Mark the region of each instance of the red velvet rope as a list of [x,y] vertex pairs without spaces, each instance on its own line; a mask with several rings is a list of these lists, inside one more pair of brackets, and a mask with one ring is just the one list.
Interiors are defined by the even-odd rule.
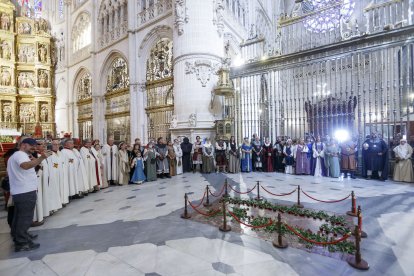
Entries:
[[264,228],[272,225],[273,223],[274,222],[270,219],[268,224],[263,225],[259,226],[257,226],[249,225],[243,222],[236,216],[231,212],[228,210],[227,210],[234,219],[241,224],[251,228],[257,229],[260,228]]
[[209,188],[209,191],[210,195],[214,197],[220,197],[220,194],[221,196],[224,191],[225,185],[225,183],[222,187],[222,188],[219,194],[218,195],[214,195],[211,191]]
[[209,217],[215,216],[217,213],[221,212],[221,210],[217,210],[212,213],[208,214],[209,213],[204,213],[198,210],[197,211],[197,207],[193,206],[190,201],[188,201],[189,205],[198,213],[204,216]]
[[293,192],[280,194],[275,194],[271,192],[265,188],[261,185],[260,186],[261,188],[268,193],[274,196],[282,197],[283,196],[287,196],[292,194],[297,191],[297,188],[292,191]]
[[343,201],[347,199],[352,195],[350,194],[346,197],[342,199],[339,200],[327,201],[317,199],[311,196],[304,191],[302,189],[302,193],[303,193],[308,197],[316,201],[326,203],[337,203]]
[[247,194],[254,190],[256,188],[257,184],[252,188],[252,189],[246,192],[240,192],[234,189],[233,188],[231,185],[227,185],[231,188],[230,189],[239,194]]
[[287,228],[296,235],[307,242],[312,243],[318,245],[332,245],[337,244],[343,241],[344,241],[350,237],[350,234],[347,234],[343,236],[343,237],[338,240],[333,241],[329,242],[320,242],[308,239],[299,233],[294,229],[288,225],[289,224],[284,223]]
[[196,208],[200,207],[203,202],[206,195],[206,191],[205,191],[200,203],[196,206],[195,205]]

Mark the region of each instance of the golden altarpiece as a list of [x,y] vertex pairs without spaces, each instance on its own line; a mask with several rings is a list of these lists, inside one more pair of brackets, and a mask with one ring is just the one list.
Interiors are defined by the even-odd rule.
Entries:
[[33,134],[37,123],[41,125],[44,137],[46,134],[55,135],[55,97],[53,88],[54,60],[53,56],[54,48],[49,23],[43,19],[33,19],[25,17],[15,17],[15,6],[9,1],[0,0],[0,104],[1,108],[0,129],[20,130],[26,134]]

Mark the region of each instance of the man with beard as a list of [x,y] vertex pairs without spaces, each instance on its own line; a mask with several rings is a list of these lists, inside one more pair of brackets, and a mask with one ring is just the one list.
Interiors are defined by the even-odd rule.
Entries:
[[163,178],[168,177],[166,178],[171,178],[170,174],[169,173],[169,161],[167,157],[168,153],[168,149],[166,145],[165,141],[163,137],[159,137],[157,141],[156,150],[158,156],[157,159],[157,173],[158,177]]
[[[81,178],[81,174],[82,174],[79,170],[79,161],[75,154],[73,150],[74,148],[74,140],[70,139],[65,140],[63,146],[65,147],[61,151],[62,155],[62,159],[64,164],[64,184],[68,189],[69,193],[69,197],[74,198],[79,198],[83,197],[81,194],[83,187],[83,178]],[[80,179],[82,182],[80,185]]]
[[191,172],[192,167],[191,156],[192,149],[193,145],[190,143],[188,138],[186,136],[183,140],[183,141],[180,146],[181,146],[182,152],[183,171],[184,173],[189,172]]
[[284,159],[283,152],[283,145],[281,139],[281,138],[282,137],[278,136],[276,142],[273,147],[273,169],[277,172],[283,172],[284,170],[283,157]]
[[387,144],[383,140],[379,138],[377,132],[373,131],[370,138],[365,141],[363,145],[363,149],[362,153],[364,162],[364,168],[363,172],[367,179],[371,179],[374,172],[378,174],[378,178],[382,181],[386,180],[388,176],[388,162],[387,153],[388,149]]

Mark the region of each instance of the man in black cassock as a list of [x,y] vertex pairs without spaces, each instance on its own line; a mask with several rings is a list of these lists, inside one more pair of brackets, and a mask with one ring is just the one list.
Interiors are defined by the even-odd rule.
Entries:
[[387,145],[384,140],[379,138],[377,132],[373,132],[370,137],[370,138],[365,141],[363,145],[362,152],[364,164],[363,172],[366,179],[372,179],[373,174],[377,173],[378,177],[381,181],[385,181],[388,176],[388,149]]
[[192,171],[192,163],[191,156],[192,146],[194,146],[190,143],[188,138],[186,136],[183,140],[183,143],[181,143],[181,148],[183,152],[182,160],[183,168],[183,173],[190,172]]

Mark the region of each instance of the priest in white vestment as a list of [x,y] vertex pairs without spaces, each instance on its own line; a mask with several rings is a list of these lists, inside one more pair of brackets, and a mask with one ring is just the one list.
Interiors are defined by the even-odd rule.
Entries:
[[405,139],[401,139],[399,145],[393,149],[396,158],[396,162],[394,168],[394,172],[393,177],[394,181],[408,182],[411,183],[414,181],[414,176],[411,158],[413,151],[412,147],[409,145]]
[[112,137],[108,138],[107,144],[104,145],[102,149],[102,154],[104,158],[107,179],[110,185],[114,185],[117,184],[118,178],[118,148],[115,144],[114,146],[114,141]]
[[180,143],[178,139],[175,139],[174,142],[173,146],[174,152],[176,156],[176,174],[179,175],[183,173],[183,162],[182,164],[183,151],[182,151]]
[[88,177],[84,163],[81,155],[79,151],[74,146],[73,151],[74,154],[77,159],[77,168],[78,186],[80,190],[84,194],[86,194],[93,191],[93,187],[91,189],[88,183]]
[[102,154],[101,145],[99,144],[99,140],[96,140],[94,143],[93,147],[95,150],[97,154],[97,158],[99,159],[100,169],[101,180],[101,184],[100,188],[103,189],[107,188],[108,186],[108,182],[106,177],[105,162],[104,158]]
[[99,163],[96,152],[95,150],[95,154],[92,149],[92,144],[91,140],[87,139],[86,138],[83,142],[83,146],[80,150],[80,152],[85,167],[89,191],[95,191],[99,190],[99,185],[100,187],[101,181]]
[[47,171],[47,178],[43,177],[43,200],[44,216],[49,216],[50,212],[54,212],[61,208],[62,208],[62,201],[60,191],[62,185],[63,179],[63,170],[62,161],[59,155],[59,140],[52,140],[52,155],[48,159],[44,160],[47,161],[47,166],[44,167],[44,172]]
[[[44,177],[48,177],[47,175],[43,173],[43,167],[47,165],[46,160],[48,159],[44,159],[36,169],[38,189],[37,190],[37,199],[34,213],[33,222],[32,226],[39,226],[43,224],[44,223],[43,196],[43,179]],[[38,146],[37,144],[36,150],[37,154],[39,154],[45,151],[44,145],[44,141],[37,140]]]

